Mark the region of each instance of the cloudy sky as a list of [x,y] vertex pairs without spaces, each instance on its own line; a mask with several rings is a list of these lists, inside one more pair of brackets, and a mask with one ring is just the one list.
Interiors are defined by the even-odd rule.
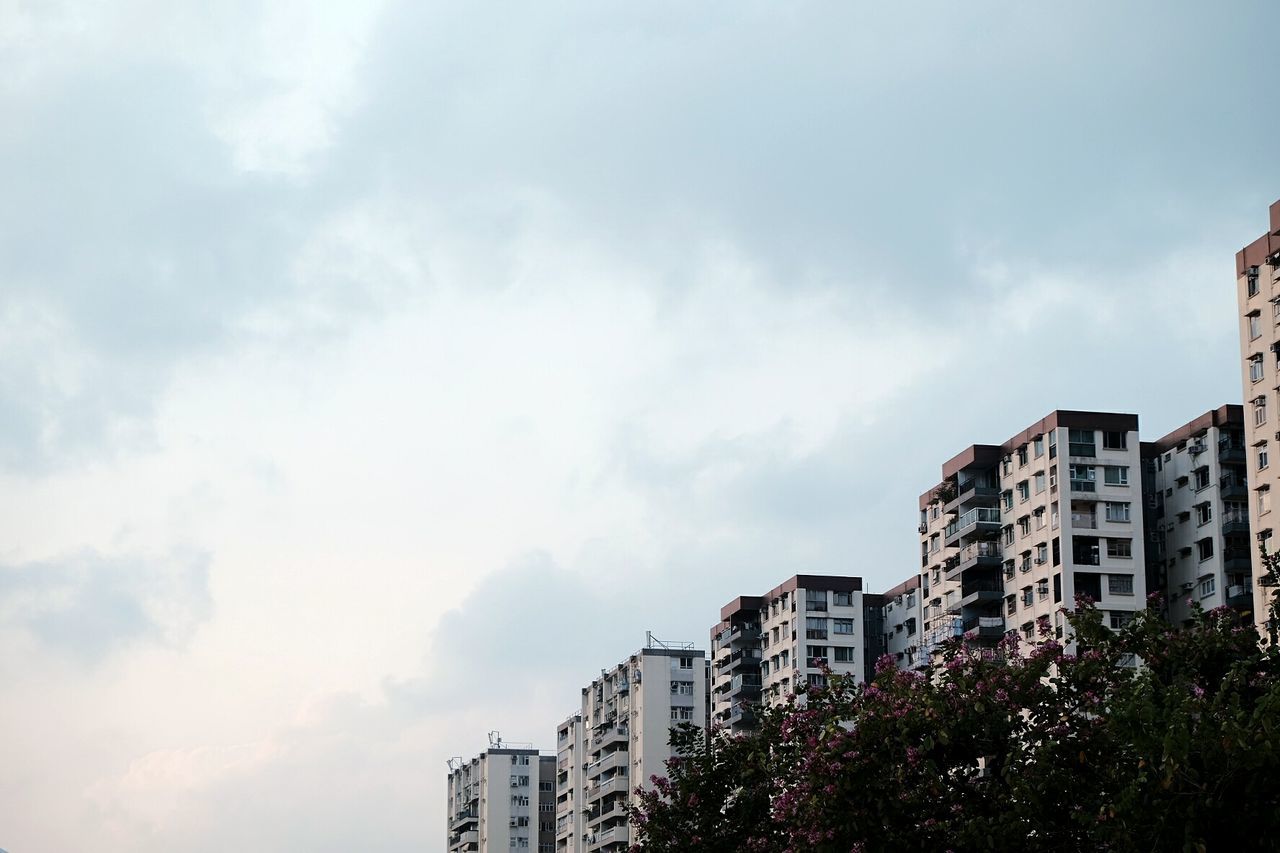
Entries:
[[656,635],[703,641],[720,604],[799,572],[860,574],[877,590],[913,572],[916,496],[937,482],[939,463],[971,442],[1002,440],[1056,407],[1136,411],[1151,438],[1240,395],[1232,255],[1262,232],[1280,188],[1274,4],[654,2],[429,3],[0,2],[0,768],[0,845],[13,853],[442,850],[444,759],[480,750],[489,729],[546,746],[591,676]]

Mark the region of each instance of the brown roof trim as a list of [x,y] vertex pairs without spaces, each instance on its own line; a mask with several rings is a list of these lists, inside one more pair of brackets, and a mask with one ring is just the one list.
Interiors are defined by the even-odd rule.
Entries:
[[1270,229],[1273,236],[1280,236],[1280,199],[1269,206]]
[[[1244,276],[1247,267],[1260,266],[1267,263],[1269,258],[1280,252],[1280,234],[1274,231],[1261,236],[1245,247],[1236,256],[1236,272],[1238,278]],[[1276,227],[1276,206],[1272,205],[1272,228]]]
[[1006,441],[1002,446],[1004,452],[1008,453],[1029,442],[1036,437],[1058,428],[1095,429],[1130,432],[1139,430],[1139,420],[1137,414],[1070,410],[1055,410],[1042,419]]
[[[721,608],[720,613],[721,624],[730,620],[733,615],[744,610],[760,610],[764,603],[764,598],[757,596],[739,596]],[[713,633],[717,630],[713,628]]]
[[887,591],[882,595],[886,599],[890,599],[906,593],[906,592],[920,588],[920,577],[916,575]]
[[1195,436],[1202,435],[1211,427],[1223,428],[1233,426],[1244,428],[1243,406],[1239,404],[1226,404],[1216,409],[1205,413],[1155,441],[1142,443],[1142,455],[1146,457],[1160,454]]
[[974,465],[981,467],[988,467],[998,463],[1003,454],[1001,447],[990,445],[972,445],[943,464],[943,476],[944,480],[952,477],[959,471]]
[[824,589],[830,591],[847,592],[862,591],[862,581],[861,577],[847,576],[813,575],[794,575],[762,597],[767,601],[777,597],[786,592],[795,592],[798,588],[813,589]]
[[919,496],[919,510],[925,510],[931,504],[935,502],[934,493],[943,483],[939,483],[928,490]]

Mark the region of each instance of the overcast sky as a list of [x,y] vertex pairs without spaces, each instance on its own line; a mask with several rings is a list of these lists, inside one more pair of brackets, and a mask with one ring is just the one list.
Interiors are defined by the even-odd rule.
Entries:
[[721,604],[801,572],[858,574],[876,591],[916,570],[916,497],[937,482],[941,462],[972,442],[1000,442],[1056,407],[1138,412],[1149,439],[1240,395],[1233,253],[1265,231],[1268,204],[1280,197],[1275,2],[869,3],[749,2],[335,3],[37,2],[0,0],[0,785],[0,846],[15,853],[442,851],[445,758],[480,751],[490,728],[549,749],[582,684],[656,635],[703,642]]

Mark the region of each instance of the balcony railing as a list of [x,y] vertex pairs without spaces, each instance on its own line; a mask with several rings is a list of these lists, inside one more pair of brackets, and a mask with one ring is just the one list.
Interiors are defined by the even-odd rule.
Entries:
[[979,524],[1000,524],[1000,513],[999,508],[977,507],[968,511],[952,522],[948,524],[945,530],[945,536],[949,538],[964,530]]
[[1097,517],[1096,513],[1071,513],[1071,522],[1073,527],[1078,529],[1082,528],[1087,529],[1093,529],[1097,528]]
[[967,544],[959,552],[960,560],[962,564],[981,558],[1001,558],[1002,550],[999,541],[980,541]]

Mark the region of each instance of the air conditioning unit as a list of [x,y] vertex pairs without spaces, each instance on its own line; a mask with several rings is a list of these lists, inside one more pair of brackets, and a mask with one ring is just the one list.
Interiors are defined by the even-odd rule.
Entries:
[[1200,454],[1205,452],[1206,448],[1204,444],[1200,442],[1189,443],[1188,450],[1191,454]]
[[918,533],[924,534],[927,530],[927,524],[922,522],[918,526]]

